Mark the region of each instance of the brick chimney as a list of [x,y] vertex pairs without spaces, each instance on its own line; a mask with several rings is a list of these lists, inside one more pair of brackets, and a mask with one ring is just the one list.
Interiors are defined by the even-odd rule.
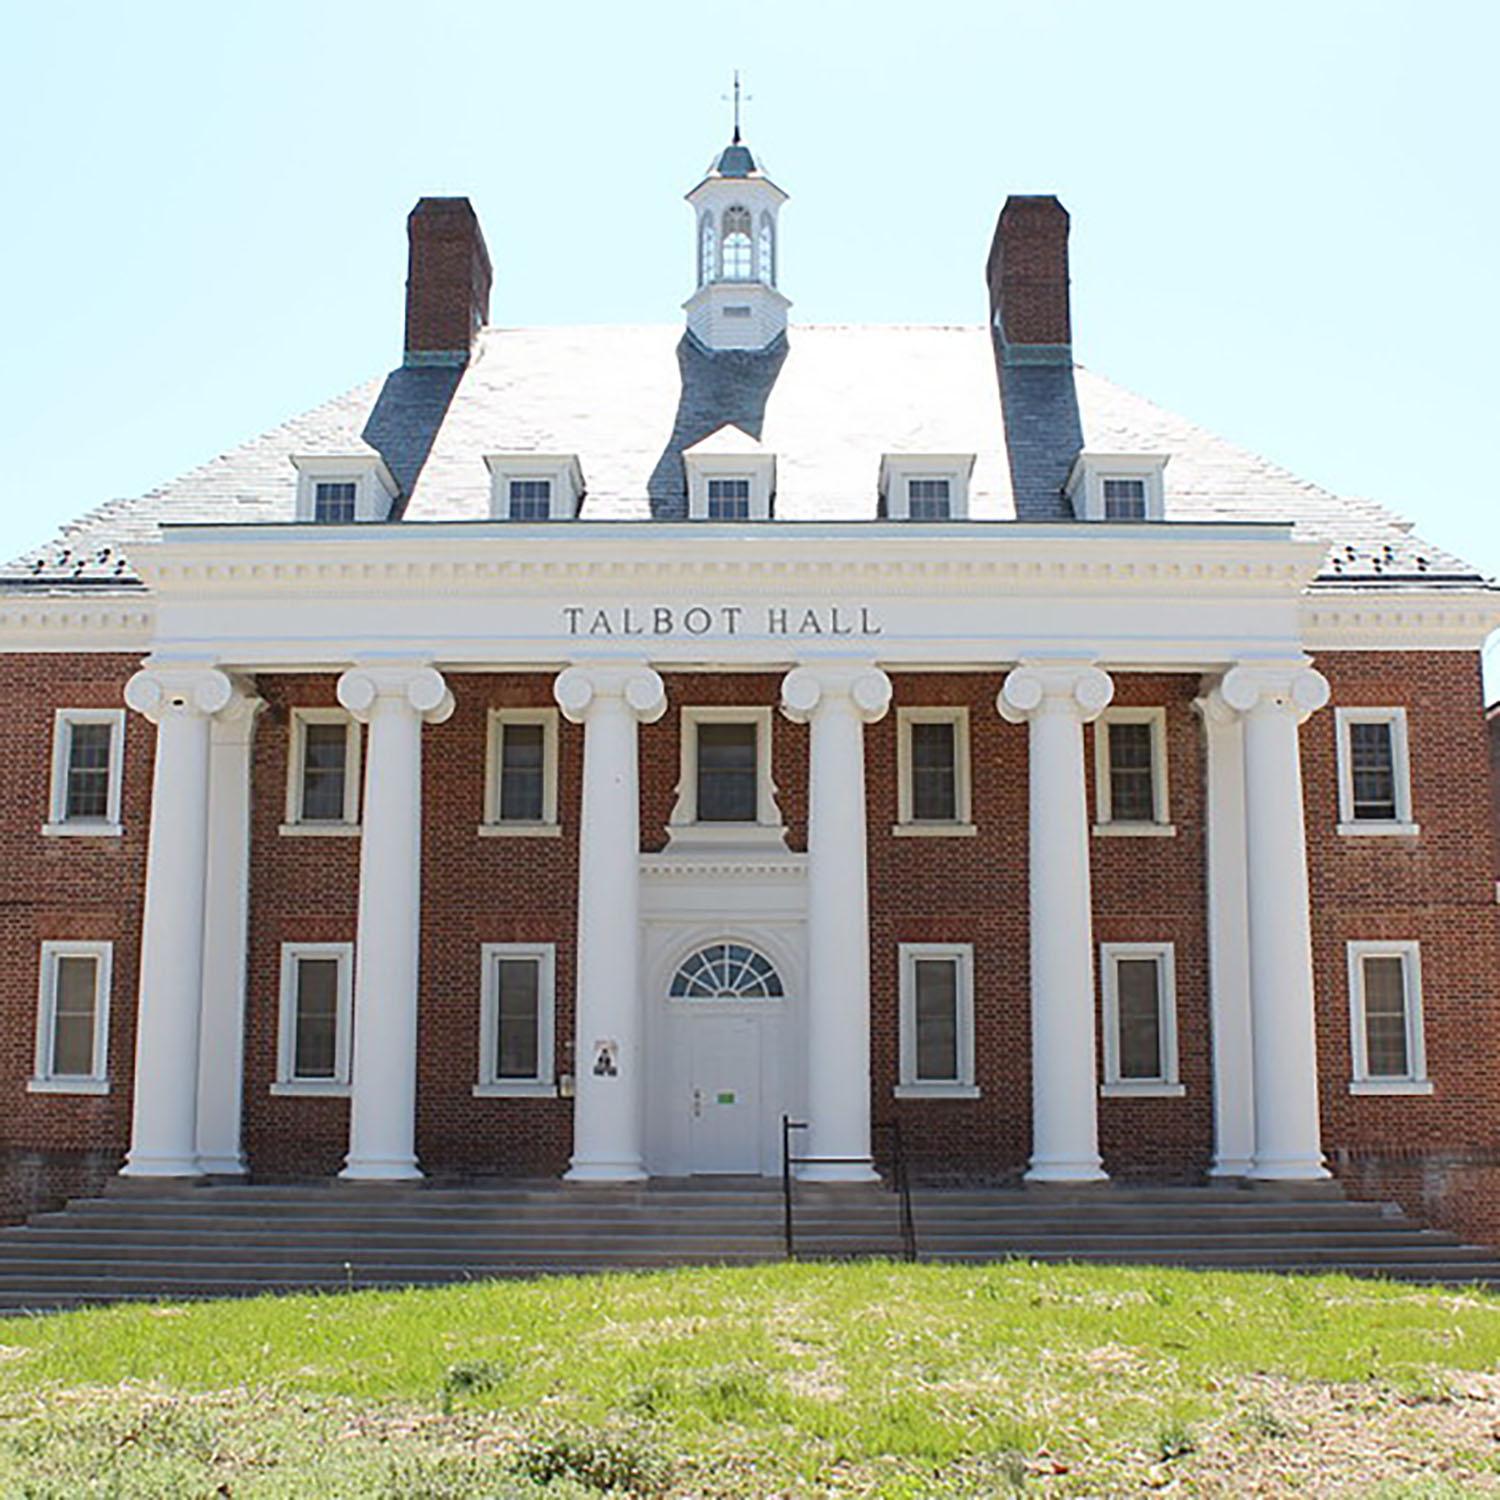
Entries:
[[407,283],[404,363],[408,366],[463,366],[468,362],[476,333],[487,322],[492,278],[491,265],[478,219],[467,197],[423,197],[408,216],[409,264]]
[[1012,196],[1006,200],[999,217],[986,268],[992,322],[1004,350],[1048,348],[1060,354],[1071,345],[1068,255],[1069,215],[1054,195]]

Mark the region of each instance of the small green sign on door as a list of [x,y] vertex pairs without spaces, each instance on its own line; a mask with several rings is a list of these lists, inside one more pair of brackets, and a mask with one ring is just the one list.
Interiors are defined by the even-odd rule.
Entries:
[[720,1105],[733,1105],[736,1101],[736,1093],[732,1092],[721,1092],[716,1095],[716,1103]]

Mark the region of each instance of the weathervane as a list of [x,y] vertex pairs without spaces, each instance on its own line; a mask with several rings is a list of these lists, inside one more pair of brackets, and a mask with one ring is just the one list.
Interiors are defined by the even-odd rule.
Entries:
[[[741,144],[741,104],[742,100],[739,69],[735,69],[733,76],[733,94],[720,97],[727,102],[732,98],[733,106],[733,144]],[[753,96],[747,94],[743,96],[745,102],[753,102]]]

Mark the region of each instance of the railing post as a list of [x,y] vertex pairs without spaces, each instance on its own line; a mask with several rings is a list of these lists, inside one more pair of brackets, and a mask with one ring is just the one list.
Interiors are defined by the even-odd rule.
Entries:
[[791,1260],[794,1255],[794,1239],[791,1173],[791,1155],[790,1146],[792,1123],[789,1116],[782,1114],[782,1178],[784,1250],[786,1259]]

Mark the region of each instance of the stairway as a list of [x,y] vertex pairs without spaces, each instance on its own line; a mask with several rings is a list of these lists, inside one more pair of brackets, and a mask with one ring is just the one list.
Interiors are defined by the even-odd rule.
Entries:
[[[759,1180],[699,1180],[620,1186],[519,1182],[494,1185],[193,1185],[117,1179],[100,1198],[81,1199],[0,1233],[0,1312],[98,1302],[439,1283],[491,1277],[775,1261],[784,1256],[780,1184]],[[1335,1185],[1309,1191],[1259,1187],[1144,1188],[1103,1185],[1079,1189],[916,1189],[912,1195],[920,1259],[974,1264],[1016,1257],[1034,1260],[1369,1274],[1427,1283],[1500,1285],[1500,1252],[1462,1244],[1454,1235],[1423,1228],[1391,1205],[1346,1201]],[[796,1188],[796,1247],[801,1258],[900,1255],[897,1199],[883,1188],[805,1184]]]

